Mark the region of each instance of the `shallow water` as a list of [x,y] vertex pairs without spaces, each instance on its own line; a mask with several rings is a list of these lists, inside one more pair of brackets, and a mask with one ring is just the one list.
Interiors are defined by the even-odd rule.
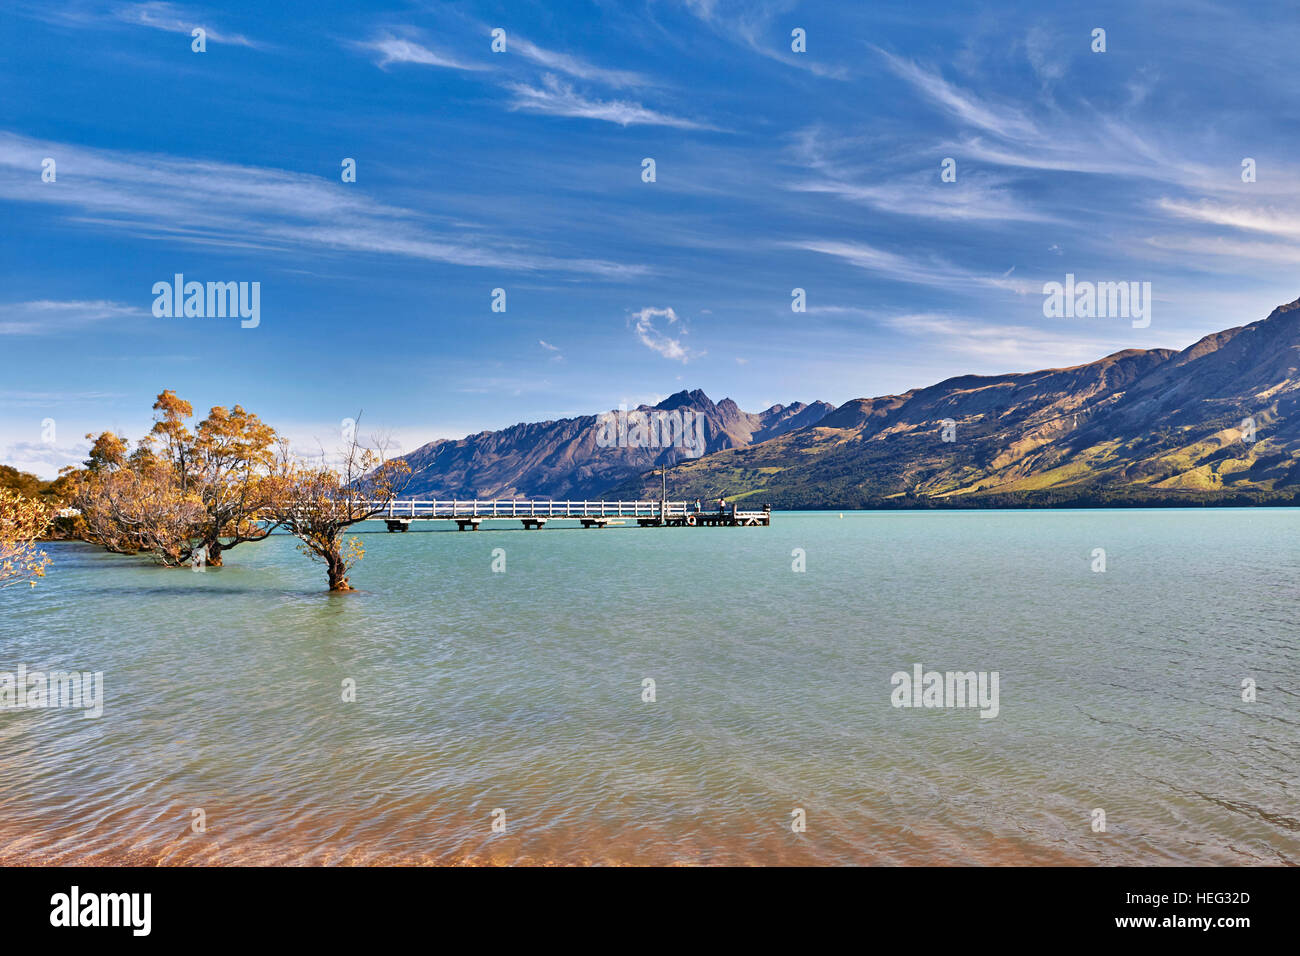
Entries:
[[[0,671],[64,668],[104,672],[104,715],[96,721],[71,710],[0,710],[0,861],[272,863],[1300,863],[1297,755],[1300,750],[1300,510],[1195,510],[777,514],[770,528],[512,530],[368,532],[352,595],[324,594],[325,573],[280,536],[228,552],[226,567],[194,574],[66,543],[49,546],[55,565],[38,587],[0,591]],[[999,672],[999,712],[891,707],[891,674],[925,669]],[[1258,681],[1258,700],[1242,702],[1242,679]],[[807,832],[791,832],[794,808],[806,812]],[[792,549],[804,549],[807,571],[792,572]],[[655,680],[656,701],[642,702],[642,679]],[[1097,547],[1106,549],[1106,572],[1090,570]],[[491,571],[495,548],[505,549],[506,572]],[[191,831],[194,809],[205,811],[206,833]],[[346,678],[356,680],[356,703],[341,700]],[[1106,811],[1106,832],[1092,831],[1095,808]],[[492,831],[494,809],[505,810],[505,832]]]

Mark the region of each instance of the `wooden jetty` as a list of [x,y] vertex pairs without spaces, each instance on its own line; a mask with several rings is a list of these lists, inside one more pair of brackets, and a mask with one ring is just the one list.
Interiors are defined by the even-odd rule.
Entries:
[[454,521],[461,531],[478,530],[483,521],[508,519],[519,520],[525,530],[541,530],[551,520],[577,520],[585,528],[601,528],[613,523],[625,523],[619,519],[635,520],[640,527],[745,527],[768,526],[771,522],[771,507],[765,505],[762,510],[744,510],[734,505],[706,511],[698,502],[674,501],[569,501],[505,499],[487,500],[413,500],[373,503],[380,510],[372,519],[386,521],[388,532],[406,532],[414,520]]

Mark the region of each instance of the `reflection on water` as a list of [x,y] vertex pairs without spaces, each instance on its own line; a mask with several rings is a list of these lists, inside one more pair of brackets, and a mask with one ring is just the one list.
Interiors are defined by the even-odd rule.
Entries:
[[[1300,512],[1231,510],[780,515],[770,529],[564,529],[368,535],[354,595],[323,594],[324,574],[281,536],[232,550],[225,569],[167,570],[74,544],[49,547],[56,564],[37,589],[0,592],[0,667],[104,671],[105,716],[85,721],[77,711],[0,711],[0,862],[328,863],[1300,863],[1296,792],[1300,685],[1297,618]],[[1000,672],[1000,713],[890,707],[890,675],[918,663],[927,669]],[[1090,571],[1093,548],[1107,549],[1107,572]],[[1258,701],[1241,701],[1242,679],[1258,681]],[[506,549],[507,572],[492,573],[492,549]],[[807,572],[791,572],[792,548],[805,549]],[[806,810],[807,833],[791,832],[793,809]],[[1106,810],[1107,833],[1091,831],[1095,808]],[[656,701],[641,701],[645,677],[656,681]],[[206,833],[191,832],[196,808],[206,814]],[[356,703],[342,701],[346,679],[356,681]],[[505,833],[491,830],[495,809],[505,810]]]

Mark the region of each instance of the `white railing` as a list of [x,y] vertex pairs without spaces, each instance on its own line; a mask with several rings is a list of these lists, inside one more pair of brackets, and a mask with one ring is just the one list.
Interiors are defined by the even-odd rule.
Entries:
[[360,511],[372,511],[371,520],[434,519],[505,519],[554,518],[559,519],[620,518],[668,520],[688,518],[694,514],[707,523],[732,520],[740,524],[770,521],[770,512],[765,508],[761,510],[744,510],[729,504],[720,512],[716,504],[691,501],[619,501],[597,500],[570,501],[507,499],[396,500],[392,501],[348,499],[345,512],[350,515]]
[[655,517],[677,517],[696,512],[695,502],[681,501],[616,501],[594,500],[570,501],[506,499],[480,500],[413,500],[369,503],[369,507],[381,508],[375,518],[512,518],[535,517],[563,518],[606,517],[618,518]]

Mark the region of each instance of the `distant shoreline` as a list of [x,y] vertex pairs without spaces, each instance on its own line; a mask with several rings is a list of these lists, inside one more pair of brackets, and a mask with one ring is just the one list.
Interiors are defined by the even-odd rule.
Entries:
[[941,498],[903,495],[887,497],[867,497],[855,500],[825,503],[809,503],[801,496],[792,500],[760,489],[752,492],[737,492],[727,497],[729,502],[750,500],[770,504],[773,511],[834,511],[849,510],[872,511],[897,510],[987,510],[1118,509],[1300,507],[1300,494],[1292,492],[1276,493],[1236,493],[1198,492],[1179,494],[1126,495],[1110,497],[1103,492],[1063,495],[1059,493],[955,495]]
[[1229,500],[1198,501],[1194,500],[1116,501],[1098,502],[1085,500],[1044,503],[1027,502],[990,504],[984,503],[922,502],[788,507],[773,505],[773,511],[1002,511],[1029,510],[1117,510],[1138,509],[1163,510],[1265,508],[1300,508],[1300,501],[1293,496],[1287,496],[1276,500],[1251,501]]

